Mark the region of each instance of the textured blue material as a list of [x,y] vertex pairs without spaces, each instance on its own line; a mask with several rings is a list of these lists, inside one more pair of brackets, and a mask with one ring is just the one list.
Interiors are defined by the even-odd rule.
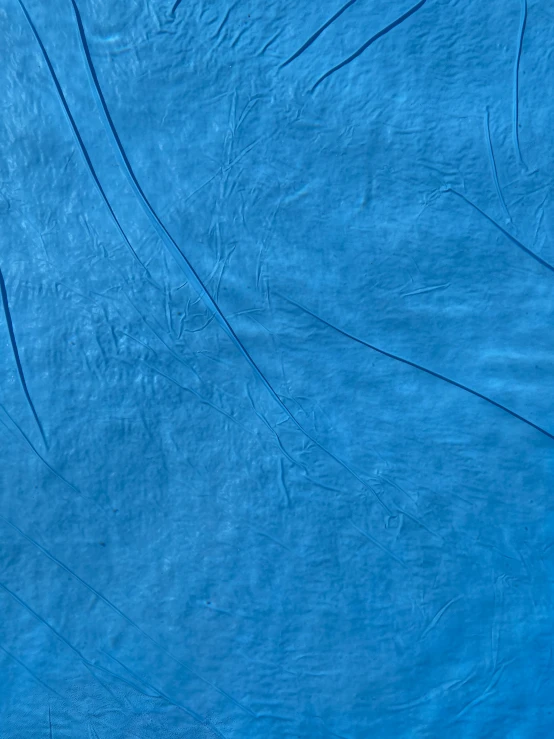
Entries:
[[535,738],[554,736],[553,621],[554,324],[552,8],[537,0],[348,0],[237,2],[169,0],[0,0],[0,225],[0,739],[340,739]]

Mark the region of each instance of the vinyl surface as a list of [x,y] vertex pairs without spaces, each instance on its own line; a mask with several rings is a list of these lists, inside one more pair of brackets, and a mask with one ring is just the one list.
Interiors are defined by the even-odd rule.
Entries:
[[177,0],[0,0],[0,223],[0,739],[324,739],[549,738],[554,732],[552,633],[554,417],[553,62],[554,13],[545,2],[456,0],[313,2],[188,2]]

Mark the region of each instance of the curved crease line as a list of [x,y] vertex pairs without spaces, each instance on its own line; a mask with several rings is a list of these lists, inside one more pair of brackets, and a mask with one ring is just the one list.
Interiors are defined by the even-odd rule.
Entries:
[[[19,604],[23,608],[52,633],[75,654],[76,654],[82,663],[94,669],[104,669],[100,665],[96,665],[85,657],[83,653],[68,640],[61,633],[19,596],[4,583],[0,581],[0,588]],[[218,736],[222,739],[227,739],[209,721],[198,714],[194,711],[179,703],[172,700],[162,693],[154,688],[158,694],[170,703],[181,710],[186,713],[199,723],[210,728]],[[140,682],[147,686],[147,682],[139,678]],[[119,676],[110,673],[116,677]]]
[[45,446],[48,450],[48,445],[43,428],[30,395],[25,378],[17,346],[13,324],[10,311],[6,286],[2,271],[0,269],[0,292],[5,316],[12,350],[16,365],[21,385],[30,409],[34,418]]
[[74,138],[91,176],[98,191],[110,214],[112,220],[124,242],[130,251],[133,257],[141,267],[150,281],[154,284],[149,271],[137,254],[124,231],[110,203],[97,175],[75,121],[72,115],[60,84],[46,50],[26,8],[22,0],[18,0],[20,6],[40,49],[44,61],[47,67],[57,92],[61,104],[73,134]]
[[281,410],[300,432],[325,454],[332,459],[353,477],[367,490],[371,490],[383,507],[390,512],[368,484],[350,467],[341,459],[325,447],[301,425],[279,396],[240,340],[229,322],[213,298],[190,262],[163,224],[151,205],[140,185],[128,159],[110,114],[96,74],[88,46],[79,10],[74,0],[71,0],[78,29],[81,46],[90,83],[99,111],[121,167],[142,208],[162,242],[208,309],[212,313],[222,329],[249,365],[251,369]]
[[5,407],[0,402],[0,408],[10,421],[38,459],[44,464],[51,473],[70,488],[73,492],[86,499],[91,499],[82,494],[79,489],[66,479],[41,455],[28,437],[15,421]]
[[509,221],[511,222],[511,217],[505,202],[500,185],[498,177],[498,173],[492,143],[490,127],[490,113],[487,106],[485,117],[485,129],[486,141],[492,175],[497,195],[504,211]]
[[328,77],[357,58],[371,45],[380,38],[399,25],[420,9],[425,4],[427,0],[421,0],[417,4],[375,34],[351,55],[340,63],[329,70],[316,81],[311,90],[311,93]]
[[327,321],[293,299],[279,293],[276,293],[282,298],[322,323],[345,337],[382,355],[395,360],[412,367],[475,396],[485,401],[522,422],[551,439],[554,440],[554,435],[536,424],[492,399],[465,385],[421,365],[382,349],[363,340],[343,330]]
[[281,64],[279,68],[283,68],[289,64],[297,58],[313,44],[321,34],[345,12],[348,8],[354,4],[357,0],[348,0],[337,12],[316,31],[312,35],[294,54]]
[[513,107],[513,133],[514,145],[519,162],[524,168],[528,168],[521,155],[519,137],[519,70],[523,47],[523,40],[526,26],[527,16],[527,0],[521,0],[521,12],[518,39],[518,46],[514,69]]
[[484,211],[462,194],[450,187],[446,187],[442,192],[450,192],[458,197],[472,207],[476,211],[484,217],[515,245],[531,257],[540,264],[548,269],[549,271],[554,272],[554,266],[545,260],[536,253],[527,247],[499,224]]

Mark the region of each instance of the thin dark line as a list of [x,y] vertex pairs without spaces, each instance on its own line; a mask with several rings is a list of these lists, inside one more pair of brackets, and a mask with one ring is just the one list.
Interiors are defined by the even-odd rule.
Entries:
[[358,57],[371,45],[380,38],[396,27],[408,18],[423,6],[427,0],[421,0],[419,2],[399,17],[393,21],[374,35],[357,50],[351,55],[340,63],[329,70],[317,80],[312,88],[312,92],[327,78],[334,73],[350,63]]
[[325,325],[339,333],[345,337],[382,355],[410,366],[475,396],[483,400],[517,419],[551,439],[554,440],[554,435],[536,424],[485,395],[471,388],[423,366],[371,344],[347,332],[324,319],[296,301],[279,293],[282,298],[294,305]]
[[48,447],[43,428],[30,395],[25,378],[22,365],[19,354],[12,320],[10,311],[6,286],[2,271],[0,269],[0,292],[10,340],[12,351],[16,364],[21,385],[45,446]]
[[280,65],[280,68],[285,67],[301,55],[309,46],[313,44],[316,39],[336,20],[351,6],[358,0],[348,0],[348,2],[344,5],[326,22],[290,57]]

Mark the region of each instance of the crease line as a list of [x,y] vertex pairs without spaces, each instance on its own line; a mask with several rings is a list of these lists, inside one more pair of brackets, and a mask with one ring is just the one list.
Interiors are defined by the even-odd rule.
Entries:
[[[50,687],[44,682],[26,665],[7,649],[2,645],[0,643],[0,649],[21,667],[32,676],[35,681],[36,681],[46,689],[50,692],[54,693],[57,697],[63,700],[63,698],[55,689]],[[50,739],[52,739],[52,733],[50,729]],[[50,718],[50,708],[49,710],[49,720]]]
[[527,247],[509,232],[505,229],[484,211],[474,203],[462,194],[450,187],[445,187],[442,192],[450,192],[464,201],[485,218],[515,245],[530,256],[540,264],[548,269],[549,271],[554,272],[554,266],[545,260],[536,253]]
[[[92,668],[104,670],[101,666],[96,665],[86,658],[82,652],[67,639],[54,627],[19,596],[4,583],[0,581],[0,589],[5,592],[68,647],[80,660],[84,665]],[[202,725],[207,726],[222,739],[227,739],[207,720],[202,717],[194,711],[173,701],[159,691],[156,692],[174,706],[179,708],[192,718]],[[117,679],[120,677],[113,673],[109,673]],[[144,680],[140,680],[143,684],[148,685]]]
[[[107,133],[123,171],[142,208],[162,242],[183,272],[192,286],[233,344],[246,361],[255,375],[266,389],[280,409],[301,433],[326,455],[332,459],[353,477],[367,490],[375,491],[345,462],[324,446],[300,424],[279,396],[240,340],[229,322],[213,298],[190,262],[168,231],[152,207],[140,185],[128,159],[110,114],[99,83],[88,47],[80,13],[75,0],[71,0],[86,68],[93,93]],[[382,501],[376,496],[377,500],[390,513]],[[420,5],[427,1],[421,0]]]
[[375,34],[352,54],[340,63],[329,70],[316,81],[311,90],[312,92],[327,78],[360,56],[368,47],[406,20],[424,5],[427,0],[422,0]]
[[70,488],[74,492],[78,495],[88,500],[92,500],[88,496],[84,496],[75,486],[66,479],[53,467],[47,461],[38,451],[24,432],[12,417],[4,406],[0,402],[0,408],[20,434],[25,442],[30,448],[35,455],[47,468],[51,473]]
[[453,598],[440,608],[422,634],[420,638],[420,641],[424,639],[432,630],[438,623],[442,617],[449,607],[463,598],[464,597],[461,595]]
[[477,391],[448,377],[402,357],[382,349],[363,340],[347,332],[324,319],[296,301],[284,295],[277,293],[282,298],[322,323],[345,337],[382,355],[412,367],[462,390],[483,400],[522,422],[551,439],[554,440],[554,435],[541,427],[512,410]]
[[510,222],[512,220],[504,199],[499,183],[496,162],[492,145],[490,126],[490,115],[488,107],[486,108],[485,123],[485,132],[490,164],[494,183],[499,200],[506,215]]
[[373,537],[366,532],[361,529],[352,521],[350,521],[351,525],[364,537],[388,555],[395,561],[403,566],[408,569],[408,565],[401,559],[398,557],[390,550]]
[[48,445],[43,428],[30,395],[25,378],[18,350],[13,324],[10,311],[6,286],[2,271],[0,268],[0,292],[10,340],[11,346],[17,369],[21,385],[28,404],[38,428],[46,449],[48,449]]
[[255,716],[253,712],[210,681],[200,675],[191,667],[177,658],[160,643],[146,632],[136,623],[105,596],[81,577],[63,562],[37,541],[27,534],[14,523],[0,513],[0,519],[36,548],[61,569],[73,577],[83,586],[106,605],[109,609],[142,635],[151,643],[183,668],[191,675],[210,687],[250,715]]
[[526,26],[527,16],[527,0],[521,0],[521,10],[517,52],[514,67],[513,100],[513,135],[514,145],[519,163],[527,170],[527,166],[522,157],[520,148],[519,137],[519,70],[523,46],[523,40]]
[[289,64],[297,58],[313,44],[321,34],[345,12],[348,8],[354,4],[357,0],[348,0],[337,12],[316,31],[312,35],[295,53],[279,66],[280,70]]
[[101,184],[74,119],[72,115],[60,84],[46,50],[27,10],[22,0],[17,0],[38,45],[53,82],[61,104],[73,134],[74,138],[95,185],[102,199],[110,214],[112,220],[120,235],[133,257],[144,271],[149,281],[155,286],[159,287],[152,279],[149,271],[137,254],[124,231],[113,209]]
[[213,724],[209,719],[203,717],[194,710],[189,708],[183,704],[172,699],[164,692],[147,681],[146,679],[142,678],[113,655],[102,649],[100,651],[118,664],[136,680],[144,685],[168,703],[179,709],[205,727],[209,728],[214,734],[222,739],[227,739]]

